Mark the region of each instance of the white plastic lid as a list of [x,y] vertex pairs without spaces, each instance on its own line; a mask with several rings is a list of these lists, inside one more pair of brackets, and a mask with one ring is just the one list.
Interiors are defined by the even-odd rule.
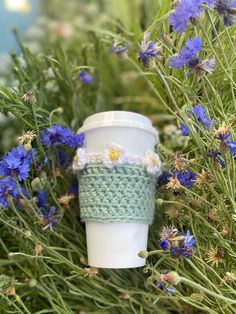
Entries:
[[79,133],[87,131],[91,129],[99,128],[103,127],[118,126],[129,127],[141,129],[145,130],[151,133],[156,137],[158,142],[159,137],[157,131],[152,125],[151,120],[144,116],[140,114],[132,112],[124,111],[106,111],[89,116],[88,118],[84,120],[83,126],[79,129]]

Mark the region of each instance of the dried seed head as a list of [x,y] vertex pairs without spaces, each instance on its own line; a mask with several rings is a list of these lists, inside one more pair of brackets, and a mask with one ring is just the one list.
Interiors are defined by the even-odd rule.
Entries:
[[230,227],[229,227],[228,223],[224,223],[222,230],[220,232],[221,235],[226,236],[228,235],[230,231]]
[[166,186],[168,190],[169,189],[173,189],[175,191],[180,189],[181,185],[178,179],[173,177],[169,178],[169,181]]
[[169,219],[176,219],[176,220],[180,219],[181,213],[181,209],[183,208],[182,204],[174,204],[174,205],[168,208],[165,212]]
[[184,159],[184,155],[180,153],[176,153],[174,156],[174,160],[172,162],[172,166],[176,169],[180,171],[186,168],[186,167],[188,163],[188,161],[185,157]]
[[207,171],[203,169],[201,173],[201,174],[198,175],[196,181],[196,182],[198,185],[209,184],[213,182],[213,178],[209,171]]
[[15,296],[16,295],[16,291],[15,286],[9,286],[11,287],[7,288],[6,293],[7,296]]
[[29,103],[33,105],[36,103],[36,97],[34,95],[32,90],[29,90],[27,93],[22,96],[22,98],[24,101]]
[[218,212],[219,212],[217,208],[212,208],[208,213],[208,218],[212,220],[213,221],[218,221],[219,219]]
[[131,298],[130,294],[127,292],[123,292],[125,293],[121,293],[119,296],[120,299],[126,299],[126,300]]
[[98,268],[94,267],[90,267],[88,268],[84,268],[85,272],[86,272],[86,276],[90,277],[88,278],[95,277],[97,274],[98,276],[99,271]]
[[30,131],[28,131],[18,138],[18,140],[19,144],[23,145],[24,144],[30,144],[37,136],[34,130]]
[[44,248],[40,243],[36,243],[35,246],[35,255],[37,256],[41,254],[44,249]]
[[61,196],[58,200],[58,202],[62,205],[66,207],[68,207],[68,206],[70,202],[74,197],[74,195],[69,195],[68,194]]
[[219,248],[212,248],[206,252],[207,258],[206,257],[207,263],[211,263],[212,266],[216,265],[217,268],[219,265],[219,263],[223,263],[224,256],[224,252],[223,249]]
[[203,204],[202,200],[196,197],[191,197],[189,202],[191,206],[195,209],[200,209],[202,206],[202,202]]

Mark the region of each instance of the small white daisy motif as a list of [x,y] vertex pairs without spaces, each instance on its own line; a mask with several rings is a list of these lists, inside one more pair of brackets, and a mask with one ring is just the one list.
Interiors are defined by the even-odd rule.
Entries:
[[77,170],[81,170],[84,169],[84,168],[87,163],[87,159],[86,150],[83,148],[78,148],[76,154],[75,158],[74,156],[73,165],[73,169],[77,171]]
[[120,146],[116,144],[109,144],[107,148],[108,149],[105,149],[103,156],[103,163],[105,167],[110,168],[124,164],[126,161],[126,153],[124,149]]
[[143,158],[143,159],[142,163],[144,167],[145,167],[147,172],[151,175],[158,175],[161,169],[161,162],[159,156],[154,152],[150,150],[148,150],[145,154]]

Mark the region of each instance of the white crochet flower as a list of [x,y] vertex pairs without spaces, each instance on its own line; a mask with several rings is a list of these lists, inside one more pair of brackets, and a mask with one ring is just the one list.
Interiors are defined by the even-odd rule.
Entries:
[[110,168],[123,164],[126,162],[126,153],[124,149],[120,146],[112,143],[108,145],[107,149],[105,149],[103,156],[103,163],[105,167]]
[[147,172],[151,175],[158,175],[161,169],[161,162],[159,157],[156,153],[151,150],[148,150],[145,154],[142,161],[143,166],[145,167]]
[[84,169],[84,168],[87,163],[87,157],[86,152],[84,148],[78,148],[76,154],[76,156],[74,158],[73,165],[73,169],[76,170],[80,170]]

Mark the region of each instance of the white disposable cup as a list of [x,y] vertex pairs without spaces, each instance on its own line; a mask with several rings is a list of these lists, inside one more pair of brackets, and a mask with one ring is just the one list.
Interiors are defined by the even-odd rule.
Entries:
[[[138,256],[139,252],[147,249],[148,229],[148,224],[129,222],[108,222],[86,221],[86,234],[88,258],[88,262],[90,266],[101,268],[132,268],[144,266],[146,261]],[[158,133],[153,127],[151,121],[144,116],[133,112],[117,111],[109,111],[92,115],[85,120],[83,126],[79,129],[78,133],[84,132],[85,136],[85,145],[87,153],[91,154],[103,152],[109,143],[113,143],[121,145],[128,153],[143,156],[148,149],[153,149],[158,140]]]

